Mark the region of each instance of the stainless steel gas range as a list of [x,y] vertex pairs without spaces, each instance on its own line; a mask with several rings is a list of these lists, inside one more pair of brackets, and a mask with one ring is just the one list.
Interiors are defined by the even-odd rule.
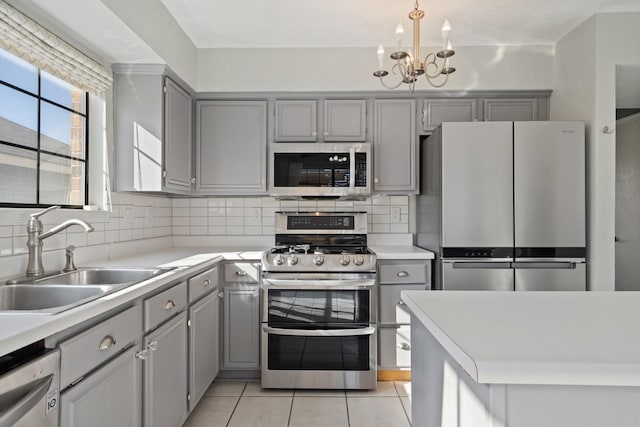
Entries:
[[276,246],[262,255],[262,335],[261,364],[263,388],[367,389],[375,389],[377,373],[377,337],[376,256],[367,247],[367,213],[291,212],[277,212],[276,217]]

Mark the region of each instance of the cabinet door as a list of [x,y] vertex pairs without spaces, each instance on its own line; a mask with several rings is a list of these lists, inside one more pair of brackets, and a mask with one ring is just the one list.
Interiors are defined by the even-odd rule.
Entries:
[[227,285],[224,289],[224,323],[223,346],[223,369],[258,369],[260,357],[259,332],[259,291],[257,287],[242,288]]
[[192,101],[190,95],[170,79],[165,78],[165,100],[164,123],[165,140],[164,149],[164,186],[168,189],[189,192],[191,188],[192,130]]
[[476,99],[466,99],[427,99],[423,100],[422,117],[423,130],[428,132],[432,131],[443,122],[463,122],[476,120]]
[[366,100],[326,100],[324,103],[324,129],[323,136],[325,141],[365,141],[366,137]]
[[407,368],[411,366],[411,336],[410,332],[411,328],[408,324],[394,327],[379,327],[379,357],[378,364],[381,369],[390,369]]
[[534,98],[498,98],[494,99],[484,99],[484,121],[533,121],[537,120],[537,100]]
[[287,142],[313,141],[317,140],[317,100],[277,100],[275,103],[275,140]]
[[374,192],[389,192],[408,193],[417,191],[417,152],[415,118],[415,100],[376,100],[374,104],[375,110],[374,159]]
[[141,361],[135,356],[140,346],[136,345],[84,379],[72,388],[62,393],[60,409],[61,425],[67,427],[111,427],[115,426],[124,427],[136,427],[141,425],[141,410],[142,398],[140,385],[141,377]]
[[144,427],[177,427],[182,425],[187,415],[187,337],[186,314],[183,312],[149,335],[144,340],[144,346],[149,352],[144,364]]
[[201,194],[222,195],[259,195],[266,194],[267,105],[266,101],[202,101],[197,103],[196,146],[196,192]]
[[218,291],[214,291],[189,308],[189,314],[189,390],[190,397],[189,404],[189,411],[192,411],[218,373],[219,367],[219,300]]

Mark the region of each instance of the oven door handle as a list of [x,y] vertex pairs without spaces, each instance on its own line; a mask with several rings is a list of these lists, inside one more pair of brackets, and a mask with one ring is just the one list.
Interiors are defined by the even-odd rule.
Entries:
[[[370,288],[374,287],[376,283],[376,279],[359,279],[337,280],[329,280],[297,279],[293,280],[271,279],[263,279],[262,286],[265,289],[343,289],[366,288]],[[308,285],[304,282],[309,282],[312,283]]]
[[275,328],[267,326],[263,326],[263,331],[269,334],[291,336],[302,336],[325,337],[348,336],[354,336],[373,335],[376,330],[375,326],[366,327],[364,328],[327,330],[323,329],[307,330],[293,329]]
[[351,191],[355,190],[356,171],[355,156],[355,148],[352,146],[349,151],[350,157],[350,173],[349,186],[351,190]]

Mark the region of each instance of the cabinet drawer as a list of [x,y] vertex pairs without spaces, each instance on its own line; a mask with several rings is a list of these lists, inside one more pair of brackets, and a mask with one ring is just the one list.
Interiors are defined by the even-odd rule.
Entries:
[[378,363],[380,367],[384,369],[406,368],[411,367],[411,350],[410,325],[396,327],[379,327],[379,359]]
[[74,381],[120,352],[125,347],[141,337],[142,333],[141,321],[142,315],[142,308],[138,305],[127,310],[79,334],[60,344],[61,356],[61,389],[63,389]]
[[386,283],[390,284],[399,283],[427,283],[427,264],[422,261],[411,262],[405,261],[401,264],[379,264],[379,283]]
[[174,315],[183,309],[187,303],[187,285],[185,281],[179,284],[170,288],[159,294],[145,300],[144,303],[144,323],[145,331],[148,331]]
[[202,273],[190,278],[188,281],[189,303],[194,302],[202,296],[217,288],[219,284],[218,267],[216,266]]
[[247,283],[258,284],[260,276],[260,263],[230,263],[224,265],[224,281],[227,283]]
[[379,298],[380,309],[378,323],[410,323],[410,314],[408,309],[400,297],[403,290],[426,290],[427,286],[423,284],[418,285],[404,285],[400,286],[396,285],[380,285],[379,288],[380,293]]

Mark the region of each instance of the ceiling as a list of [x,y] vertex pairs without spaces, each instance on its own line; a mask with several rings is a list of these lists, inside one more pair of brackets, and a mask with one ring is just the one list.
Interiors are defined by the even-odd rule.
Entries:
[[[410,41],[411,34],[408,13],[414,6],[414,0],[161,0],[197,48],[238,48],[257,47],[272,48],[295,47],[372,47],[381,42],[387,46],[395,45],[395,27],[401,19],[405,27],[405,44]],[[512,0],[421,0],[419,7],[427,13],[422,22],[422,45],[440,45],[440,29],[445,17],[452,23],[451,40],[454,45],[497,45],[552,44],[597,12],[640,11],[640,0]]]

